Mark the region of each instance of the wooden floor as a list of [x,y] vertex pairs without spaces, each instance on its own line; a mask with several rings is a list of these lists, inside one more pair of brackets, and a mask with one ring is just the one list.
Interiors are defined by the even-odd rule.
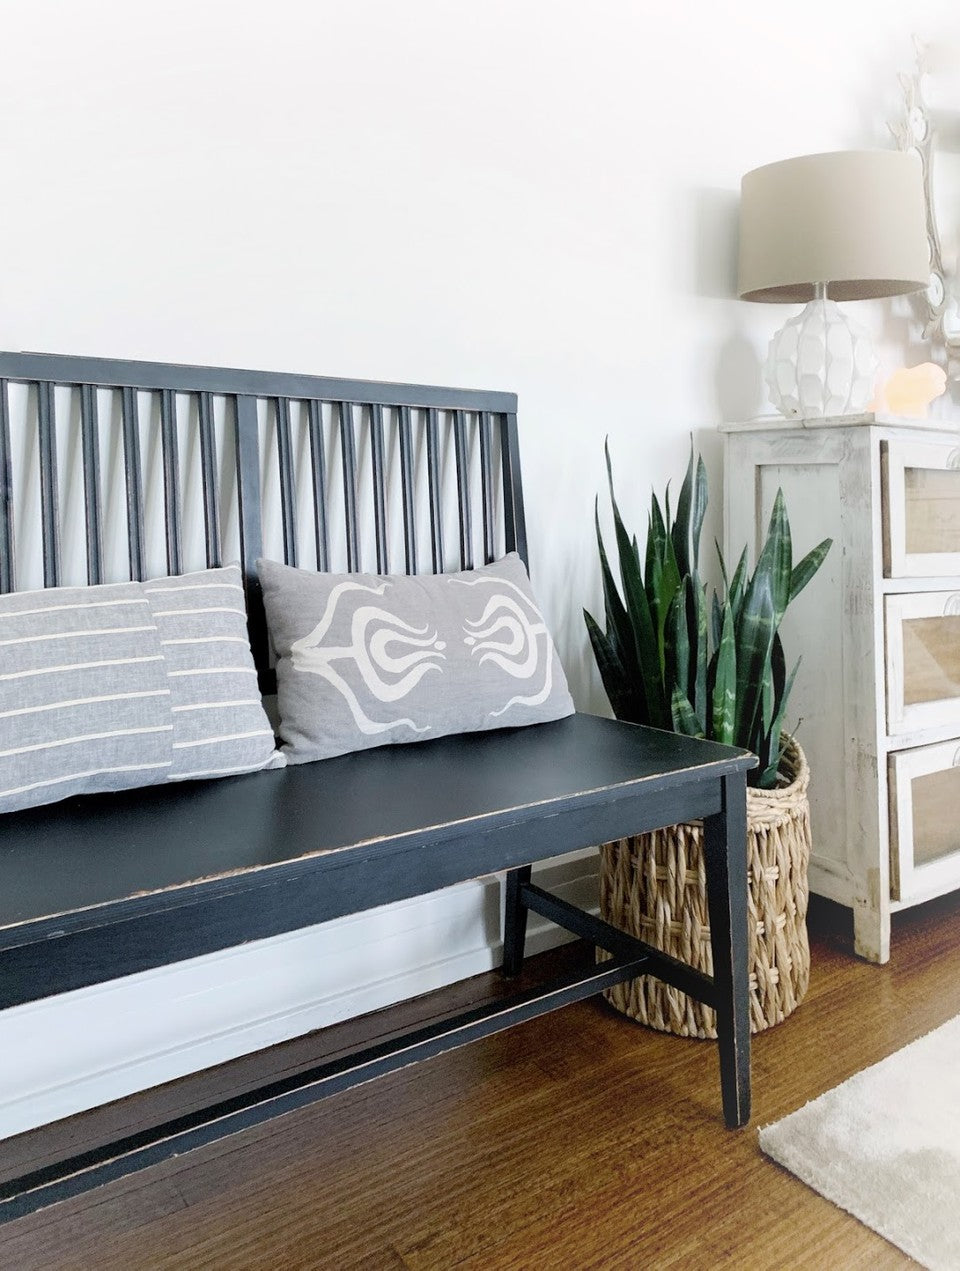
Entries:
[[[187,1268],[633,1268],[817,1268],[873,1271],[913,1265],[887,1243],[765,1159],[758,1150],[755,1131],[960,1012],[960,899],[950,898],[904,914],[895,923],[893,961],[882,969],[854,959],[843,913],[825,905],[812,918],[813,975],[808,998],[791,1020],[754,1040],[754,1122],[740,1133],[723,1129],[715,1047],[651,1033],[595,1002],[576,1006],[330,1100],[259,1129],[0,1229],[0,1266],[5,1270]],[[499,991],[498,977],[487,976],[389,1011],[270,1052],[271,1070],[281,1070]],[[120,1104],[72,1123],[75,1144],[201,1097],[209,1083],[250,1081],[260,1060],[249,1060]],[[13,1144],[29,1160],[36,1139]]]

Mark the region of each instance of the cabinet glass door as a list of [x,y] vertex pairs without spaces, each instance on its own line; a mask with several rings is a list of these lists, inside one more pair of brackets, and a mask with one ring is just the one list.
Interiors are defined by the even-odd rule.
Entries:
[[960,741],[954,740],[894,754],[890,757],[891,824],[891,889],[893,897],[900,900],[920,899],[953,889],[960,881]]
[[931,592],[888,596],[886,600],[887,704],[888,734],[897,735],[929,727],[954,726],[960,733],[960,593]]
[[960,439],[958,435],[957,444],[941,443],[888,442],[883,445],[885,574],[889,577],[936,576],[960,572]]

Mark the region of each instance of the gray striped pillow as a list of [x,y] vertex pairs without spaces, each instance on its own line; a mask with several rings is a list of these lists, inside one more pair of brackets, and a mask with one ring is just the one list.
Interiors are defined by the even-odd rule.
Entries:
[[156,624],[165,663],[173,727],[171,780],[225,775],[283,764],[261,701],[248,638],[241,571],[236,565],[187,575],[154,580],[142,586]]
[[146,584],[132,583],[17,593],[0,597],[0,811],[11,811],[77,795],[283,765],[258,696],[246,631],[240,571],[236,566]]

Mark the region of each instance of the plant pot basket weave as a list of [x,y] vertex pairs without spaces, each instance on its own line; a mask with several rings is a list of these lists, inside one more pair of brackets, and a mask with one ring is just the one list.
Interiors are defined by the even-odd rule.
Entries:
[[[790,738],[780,768],[781,787],[771,790],[747,789],[748,921],[751,1032],[756,1033],[782,1021],[800,1004],[809,982],[809,948],[806,927],[810,830],[807,792],[810,772],[800,746]],[[713,974],[702,845],[702,823],[696,821],[609,843],[601,847],[600,890],[601,913],[605,920],[707,974]],[[617,1010],[646,1025],[685,1037],[716,1038],[715,1011],[651,976],[642,976],[604,991],[607,999]],[[598,960],[610,956],[598,950]]]

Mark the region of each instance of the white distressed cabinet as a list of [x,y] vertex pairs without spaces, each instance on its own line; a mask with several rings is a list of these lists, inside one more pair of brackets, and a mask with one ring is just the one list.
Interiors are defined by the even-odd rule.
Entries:
[[778,487],[784,490],[793,535],[795,559],[827,535],[835,542],[820,572],[787,613],[782,629],[788,664],[803,656],[787,715],[810,761],[813,850],[810,869],[811,890],[853,908],[857,953],[882,963],[890,956],[890,913],[960,887],[960,428],[869,414],[808,421],[765,420],[724,426],[724,551],[731,568],[745,543],[756,560]]

